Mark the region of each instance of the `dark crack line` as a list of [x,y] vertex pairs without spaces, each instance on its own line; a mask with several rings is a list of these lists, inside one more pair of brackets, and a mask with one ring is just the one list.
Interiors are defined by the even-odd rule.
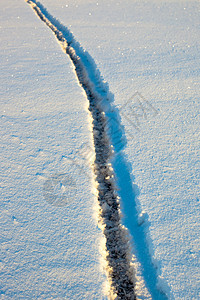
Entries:
[[70,58],[75,68],[75,71],[79,81],[87,96],[89,103],[89,108],[93,121],[93,139],[95,151],[94,171],[95,179],[97,183],[99,210],[100,219],[103,226],[103,230],[106,240],[106,258],[108,269],[108,279],[110,283],[112,299],[136,299],[135,291],[134,274],[131,264],[131,260],[129,240],[127,236],[127,231],[121,224],[119,198],[116,191],[116,187],[114,179],[114,173],[111,167],[111,160],[114,154],[112,149],[110,140],[106,129],[107,119],[104,112],[102,104],[102,96],[96,92],[93,84],[89,79],[87,68],[77,54],[73,46],[73,39],[69,36],[69,40],[66,40],[61,30],[60,30],[52,23],[52,19],[57,26],[58,21],[53,18],[40,3],[36,1],[26,0],[31,6],[37,15],[53,32],[60,43],[63,49]]

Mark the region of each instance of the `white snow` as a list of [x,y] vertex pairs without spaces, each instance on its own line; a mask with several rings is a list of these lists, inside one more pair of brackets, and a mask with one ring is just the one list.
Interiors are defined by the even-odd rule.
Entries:
[[27,4],[22,1],[7,1],[1,1],[1,55],[2,59],[1,84],[2,89],[1,102],[1,162],[2,166],[1,179],[1,295],[0,299],[102,299],[102,286],[105,280],[105,276],[101,270],[99,249],[102,238],[102,234],[93,217],[96,198],[92,193],[91,172],[89,165],[85,164],[86,168],[81,169],[78,164],[79,160],[83,161],[78,150],[84,143],[90,143],[91,137],[86,100],[81,88],[78,84],[69,59],[61,50],[53,35],[39,20]]
[[[114,164],[122,197],[123,221],[132,236],[134,252],[142,266],[139,270],[154,300],[159,298],[155,285],[171,299],[196,299],[200,298],[199,261],[199,127],[200,53],[199,48],[200,24],[200,6],[198,1],[180,0],[167,1],[105,0],[100,1],[84,0],[62,0],[58,1],[42,0],[43,4],[51,14],[69,28],[83,48],[89,52],[114,96],[114,104],[119,111],[127,143],[122,142],[124,158],[120,153]],[[26,2],[10,1],[1,1],[1,34],[2,78],[2,149],[3,171],[1,192],[3,197],[2,208],[3,244],[2,274],[4,286],[2,294],[6,299],[35,297],[43,299],[103,299],[102,285],[105,279],[100,270],[99,259],[99,244],[102,236],[93,219],[93,207],[96,199],[92,192],[91,173],[88,160],[93,154],[87,109],[87,100],[76,80],[70,61],[62,51],[51,31],[38,19]],[[75,189],[70,188],[64,207],[51,206],[43,197],[43,184],[55,174],[66,174],[68,181],[75,179]],[[148,265],[149,258],[153,261],[154,267]],[[60,186],[56,186],[58,195]],[[133,187],[129,184],[131,178]]]

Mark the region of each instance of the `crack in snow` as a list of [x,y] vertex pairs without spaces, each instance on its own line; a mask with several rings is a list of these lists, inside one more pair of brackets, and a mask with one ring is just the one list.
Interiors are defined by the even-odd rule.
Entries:
[[80,58],[76,53],[72,45],[73,41],[67,41],[60,30],[55,26],[51,22],[42,12],[40,8],[41,4],[28,0],[27,3],[29,3],[39,17],[54,33],[61,45],[63,49],[69,56],[74,65],[77,77],[86,94],[89,101],[89,110],[93,119],[93,135],[95,150],[95,156],[94,167],[95,179],[97,183],[98,196],[98,200],[100,208],[100,216],[104,234],[106,239],[106,257],[108,273],[108,279],[110,283],[111,290],[110,296],[114,299],[136,299],[134,287],[134,273],[131,267],[131,259],[129,241],[126,228],[121,225],[119,198],[116,192],[113,170],[110,166],[110,161],[113,153],[106,129],[107,120],[105,115],[101,106],[101,98],[94,90],[92,84],[88,78],[87,71]]
[[[128,299],[133,300],[137,299],[136,295],[138,291],[137,288],[136,271],[133,267],[133,255],[131,254],[130,239],[127,229],[122,225],[120,205],[116,182],[115,173],[112,167],[112,161],[115,156],[121,149],[121,144],[117,146],[115,135],[112,127],[117,125],[117,138],[122,143],[123,138],[120,132],[119,127],[120,127],[116,112],[113,113],[110,103],[111,100],[102,83],[102,79],[96,67],[91,72],[90,68],[93,63],[88,60],[90,59],[82,48],[78,44],[69,30],[47,12],[43,5],[36,0],[24,0],[30,5],[37,15],[54,33],[63,50],[70,58],[74,66],[75,72],[79,82],[84,90],[89,102],[89,109],[92,119],[92,124],[93,140],[95,151],[95,155],[93,167],[95,178],[99,209],[99,216],[102,230],[105,237],[105,257],[107,273],[110,288],[109,295],[111,299]],[[141,234],[140,238],[143,242],[144,237]],[[143,284],[144,290],[146,288]]]

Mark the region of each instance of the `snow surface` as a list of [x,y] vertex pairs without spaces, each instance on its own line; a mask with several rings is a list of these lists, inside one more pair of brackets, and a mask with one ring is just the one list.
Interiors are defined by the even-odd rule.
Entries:
[[[149,1],[115,1],[107,0],[97,1],[43,0],[42,5],[72,31],[76,39],[91,55],[114,96],[114,103],[119,110],[126,140],[122,143],[126,165],[120,152],[114,164],[121,195],[124,215],[124,223],[133,237],[133,248],[141,264],[146,286],[156,300],[155,284],[158,280],[158,288],[166,293],[169,299],[198,299],[200,290],[199,273],[199,164],[199,66],[200,6],[198,1]],[[89,164],[82,157],[89,158],[93,155],[90,144],[91,137],[86,107],[86,99],[76,81],[70,62],[61,51],[52,34],[33,13],[26,3],[15,1],[2,1],[2,16],[1,51],[3,58],[3,111],[1,116],[3,127],[3,183],[2,188],[4,233],[3,244],[6,259],[2,262],[5,291],[5,297],[12,298],[15,293],[23,299],[29,296],[44,298],[51,294],[52,298],[64,299],[67,292],[70,299],[103,299],[101,289],[104,278],[99,270],[98,245],[101,235],[92,218],[92,208],[95,198],[91,192]],[[43,198],[42,185],[51,174],[64,172],[76,179],[76,191],[64,209],[49,205]],[[73,157],[74,167],[69,174],[69,161],[68,157]],[[82,165],[88,176],[77,169]],[[151,267],[148,261],[152,259],[155,267]],[[134,188],[130,186],[130,173]]]
[[[2,64],[1,79],[2,92],[1,99],[1,161],[2,165],[1,180],[1,269],[1,299],[103,299],[102,288],[105,278],[101,270],[99,248],[102,237],[102,233],[93,217],[96,198],[92,195],[91,172],[88,163],[88,170],[83,170],[73,162],[81,159],[78,149],[84,144],[91,140],[87,107],[87,103],[74,74],[70,61],[60,48],[51,32],[41,23],[27,4],[22,1],[7,1],[1,1],[1,60]],[[46,187],[49,178],[53,180],[54,191],[46,192]],[[56,179],[60,175],[64,186],[58,186]],[[55,193],[58,197],[51,198]],[[63,200],[58,196],[64,195]],[[52,199],[53,205],[49,204]]]

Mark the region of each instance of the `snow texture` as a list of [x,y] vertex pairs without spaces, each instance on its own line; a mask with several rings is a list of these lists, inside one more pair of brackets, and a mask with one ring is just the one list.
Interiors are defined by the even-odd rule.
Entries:
[[[69,28],[79,43],[90,53],[114,97],[114,104],[119,113],[118,118],[112,118],[109,128],[116,157],[112,163],[119,189],[123,214],[123,222],[132,236],[132,247],[137,260],[135,266],[139,285],[141,275],[152,297],[142,294],[138,298],[149,299],[159,299],[156,287],[165,293],[169,299],[199,299],[199,293],[199,192],[199,63],[200,9],[198,1],[155,1],[120,1],[64,0],[56,1],[43,0],[43,4],[53,16]],[[70,299],[102,299],[101,286],[104,279],[98,268],[98,240],[103,237],[92,221],[92,206],[96,198],[90,193],[91,187],[89,161],[94,154],[87,115],[85,98],[73,75],[70,63],[61,51],[50,31],[39,22],[25,4],[14,1],[2,1],[2,18],[1,51],[3,58],[3,112],[1,116],[3,129],[2,155],[3,161],[3,183],[1,188],[3,197],[3,257],[2,261],[4,284],[3,296],[11,299],[15,293],[20,298],[31,296],[43,298],[47,297],[47,288],[52,298],[65,299],[67,292]],[[49,205],[42,197],[42,185],[49,180],[55,182],[66,173],[71,179],[75,178],[70,205],[66,198],[60,200],[67,202],[65,209]],[[119,124],[123,127],[116,131],[114,124]],[[68,157],[73,158],[73,164],[69,161]],[[84,171],[77,170],[84,165]],[[75,244],[78,255],[73,250]],[[81,281],[81,287],[75,284]],[[64,182],[59,188],[63,190]],[[52,202],[58,201],[54,196]],[[71,171],[67,166],[70,162]]]
[[[103,237],[93,217],[93,207],[96,199],[92,192],[91,173],[88,162],[86,169],[81,169],[73,161],[79,162],[80,156],[77,152],[81,145],[91,140],[86,101],[81,89],[76,80],[70,60],[62,52],[54,37],[35,16],[28,5],[22,1],[1,1],[1,55],[2,59],[1,134],[1,159],[2,163],[1,186],[1,299],[103,299],[102,286],[106,278],[101,271],[99,248]],[[49,184],[49,197],[47,197],[46,188]]]

